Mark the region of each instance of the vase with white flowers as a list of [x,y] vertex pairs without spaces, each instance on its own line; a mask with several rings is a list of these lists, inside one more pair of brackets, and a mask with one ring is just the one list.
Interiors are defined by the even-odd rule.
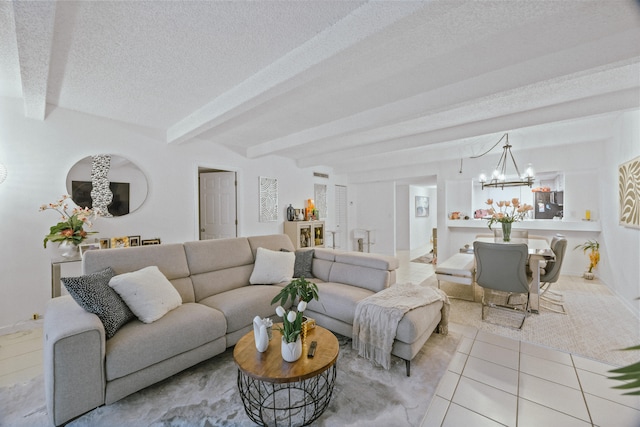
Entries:
[[43,244],[45,249],[47,246],[47,242],[59,242],[63,256],[73,256],[77,251],[77,247],[91,234],[98,233],[95,231],[86,231],[83,227],[92,228],[92,221],[101,213],[95,209],[75,207],[70,212],[68,202],[71,200],[69,195],[63,195],[57,202],[41,205],[39,211],[52,210],[56,210],[61,216],[59,222],[50,228],[49,233],[45,236]]
[[292,309],[288,311],[281,306],[276,307],[276,314],[284,319],[282,326],[278,328],[282,335],[281,353],[284,360],[288,362],[293,362],[299,359],[302,353],[302,342],[301,338],[303,313],[306,308],[307,304],[305,301],[299,301],[297,308],[297,312]]

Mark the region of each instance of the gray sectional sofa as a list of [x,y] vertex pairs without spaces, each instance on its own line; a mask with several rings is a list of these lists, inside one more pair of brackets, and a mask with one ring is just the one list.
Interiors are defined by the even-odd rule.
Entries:
[[[86,252],[83,262],[83,274],[89,274],[111,267],[116,275],[136,271],[149,266],[157,266],[180,294],[183,303],[152,323],[143,323],[136,318],[122,326],[110,339],[106,339],[104,324],[96,315],[85,310],[68,295],[52,299],[47,306],[44,323],[44,370],[47,407],[51,423],[59,425],[99,406],[111,403],[223,352],[251,329],[254,316],[277,318],[270,302],[284,284],[251,285],[250,281],[258,248],[295,251],[289,237],[283,234],[116,249]],[[318,324],[343,335],[351,336],[351,326],[358,301],[395,283],[398,264],[397,258],[378,255],[315,249],[312,264],[312,272],[319,287],[320,301],[311,301],[305,313],[316,320]],[[400,324],[393,354],[410,361],[440,321],[440,304],[409,312]]]

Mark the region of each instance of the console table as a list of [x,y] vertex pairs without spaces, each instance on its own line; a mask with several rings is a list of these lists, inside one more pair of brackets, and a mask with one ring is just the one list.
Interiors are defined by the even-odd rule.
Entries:
[[77,262],[83,261],[79,254],[73,257],[59,257],[51,259],[51,297],[53,298],[57,297],[61,295],[61,265],[66,263]]
[[[308,425],[320,417],[330,402],[336,376],[336,362],[339,351],[339,345],[336,337],[329,331],[321,327],[317,326],[308,333],[303,345],[303,353],[300,359],[290,363],[283,360],[281,354],[281,334],[274,326],[273,336],[266,351],[260,354],[256,349],[253,331],[249,332],[239,340],[234,349],[234,359],[238,369],[237,383],[245,410],[250,419],[259,425],[292,426]],[[311,341],[317,341],[317,349],[314,358],[306,357]]]

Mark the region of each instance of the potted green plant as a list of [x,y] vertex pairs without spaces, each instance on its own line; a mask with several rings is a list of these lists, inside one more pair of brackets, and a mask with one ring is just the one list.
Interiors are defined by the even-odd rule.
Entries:
[[68,195],[63,195],[61,199],[54,203],[45,204],[40,207],[39,211],[51,210],[55,210],[61,215],[60,220],[56,225],[50,227],[49,233],[44,237],[44,248],[47,248],[47,241],[58,242],[63,250],[63,256],[72,256],[77,250],[77,245],[81,244],[87,237],[88,235],[98,233],[94,231],[88,233],[84,228],[85,224],[88,228],[92,228],[92,222],[100,213],[98,209],[94,209],[75,207],[70,213],[68,203],[71,197]]
[[[285,331],[296,331],[302,334],[302,338],[305,339],[308,330],[315,328],[315,321],[305,316],[302,316],[302,312],[306,307],[307,303],[313,299],[319,300],[318,289],[316,284],[307,280],[303,277],[294,279],[287,285],[272,299],[271,304],[279,303],[278,312],[287,302],[290,298],[293,305],[298,303],[298,315],[300,319],[300,323],[298,326],[297,322],[291,321],[293,329],[289,330],[286,321],[284,323]],[[300,310],[302,303],[304,308]],[[282,329],[281,331],[285,336],[285,333]],[[284,318],[280,313],[277,314]]]
[[599,248],[599,242],[596,240],[590,240],[582,244],[578,245],[573,249],[582,249],[585,254],[590,249],[589,257],[590,261],[589,269],[584,273],[583,277],[590,280],[594,278],[594,274],[592,270],[596,267],[600,259]]
[[271,304],[275,304],[279,302],[279,305],[284,306],[291,297],[292,304],[296,304],[296,298],[299,301],[303,301],[307,303],[313,299],[319,300],[318,292],[318,288],[316,284],[308,281],[303,277],[293,279],[288,285],[287,285],[272,299]]

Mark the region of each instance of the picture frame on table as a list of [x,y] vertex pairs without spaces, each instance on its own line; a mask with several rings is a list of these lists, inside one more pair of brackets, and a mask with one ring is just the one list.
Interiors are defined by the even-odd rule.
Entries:
[[101,238],[100,240],[99,238],[100,249],[106,249],[110,248],[111,241],[110,238]]
[[129,237],[127,236],[123,236],[119,237],[115,237],[111,238],[111,248],[124,248],[129,247]]
[[129,246],[132,247],[140,246],[141,242],[140,236],[138,235],[134,236],[128,236],[129,240]]
[[161,244],[161,239],[159,238],[156,238],[152,239],[146,239],[141,241],[141,245],[143,246],[148,245],[157,245]]
[[93,243],[88,243],[80,244],[79,247],[80,254],[81,258],[83,258],[85,253],[90,250],[97,250],[101,249],[101,246],[99,242],[95,242]]

